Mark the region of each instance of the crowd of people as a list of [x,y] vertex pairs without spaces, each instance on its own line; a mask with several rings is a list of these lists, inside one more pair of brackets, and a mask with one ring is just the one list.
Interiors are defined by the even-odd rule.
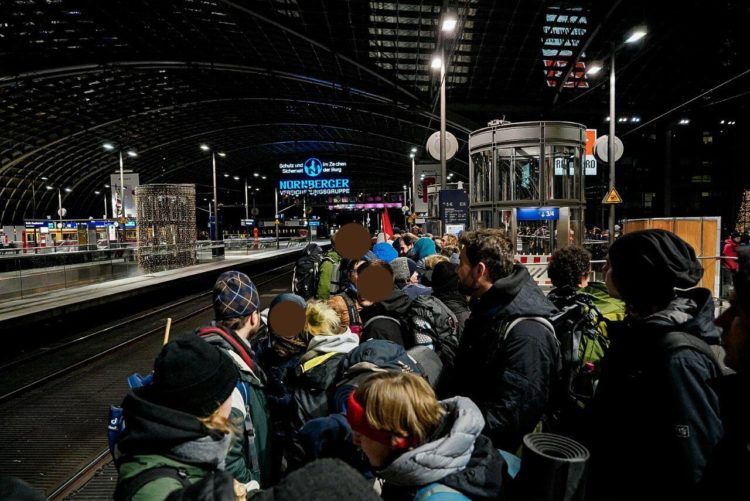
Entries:
[[[321,256],[317,284],[309,297],[284,292],[264,309],[252,279],[239,271],[223,272],[212,293],[216,321],[197,332],[166,343],[154,364],[153,383],[128,393],[123,403],[126,426],[114,450],[119,474],[116,499],[528,499],[513,479],[526,434],[542,431],[568,435],[591,451],[585,493],[590,500],[651,499],[740,499],[747,495],[743,475],[750,465],[746,402],[750,323],[750,250],[739,249],[732,307],[716,320],[710,291],[695,287],[704,272],[691,246],[669,231],[649,230],[624,234],[610,246],[604,284],[590,284],[590,255],[584,248],[569,246],[553,253],[549,273],[555,289],[545,295],[523,265],[514,262],[515,246],[502,230],[487,229],[439,237],[404,232],[391,241],[381,236],[360,259],[349,259],[333,248]],[[387,278],[385,295],[365,280]],[[726,359],[716,357],[723,338]]]

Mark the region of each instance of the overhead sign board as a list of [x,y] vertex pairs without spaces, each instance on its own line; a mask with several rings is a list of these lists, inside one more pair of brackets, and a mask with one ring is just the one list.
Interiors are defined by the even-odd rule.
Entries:
[[551,220],[559,220],[559,208],[553,207],[529,207],[527,208],[518,208],[516,212],[516,217],[517,221],[528,221]]
[[281,176],[279,182],[279,193],[283,195],[297,195],[308,194],[313,196],[343,194],[351,193],[351,179],[343,175],[347,166],[347,162],[310,157],[301,162],[291,163],[280,163],[279,168]]
[[468,222],[469,210],[469,203],[467,194],[462,190],[453,189],[455,190],[441,190],[438,195],[439,199],[439,215],[445,226],[452,225],[461,225],[465,226]]

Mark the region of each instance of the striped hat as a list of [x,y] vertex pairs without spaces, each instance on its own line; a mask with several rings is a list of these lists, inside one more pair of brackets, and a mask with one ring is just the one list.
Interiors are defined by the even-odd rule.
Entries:
[[214,285],[213,292],[213,301],[216,320],[224,320],[228,319],[248,316],[261,308],[260,299],[256,287],[249,277],[245,274],[237,271],[228,271],[221,274]]

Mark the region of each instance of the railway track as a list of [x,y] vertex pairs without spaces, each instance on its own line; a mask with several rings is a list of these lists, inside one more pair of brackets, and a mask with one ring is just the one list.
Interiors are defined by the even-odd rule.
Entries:
[[[126,377],[134,372],[148,373],[161,344],[165,317],[173,317],[172,334],[179,336],[207,323],[212,317],[208,291],[169,304],[80,336],[43,351],[0,366],[0,380],[4,381],[9,374],[30,373],[35,375],[17,379],[14,385],[0,388],[0,468],[5,474],[21,477],[53,499],[61,499],[78,489],[98,470],[109,462],[106,440],[107,405],[119,403],[127,390]],[[269,295],[287,289],[293,264],[287,264],[253,275],[254,281],[262,294]],[[97,345],[93,353],[85,347]]]

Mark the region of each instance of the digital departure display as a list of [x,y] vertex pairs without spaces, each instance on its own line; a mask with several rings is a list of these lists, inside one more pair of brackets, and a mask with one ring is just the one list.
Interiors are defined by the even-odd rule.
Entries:
[[310,157],[301,162],[295,163],[280,163],[279,168],[281,175],[279,182],[279,193],[283,195],[298,195],[307,194],[315,196],[324,195],[349,194],[351,189],[350,178],[342,176],[347,165],[346,161],[337,161]]

